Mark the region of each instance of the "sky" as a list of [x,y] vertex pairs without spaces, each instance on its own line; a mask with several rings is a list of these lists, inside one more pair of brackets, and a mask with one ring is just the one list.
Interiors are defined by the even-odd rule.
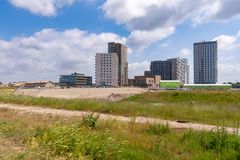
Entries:
[[47,0],[2,0],[0,3],[0,81],[5,82],[44,80],[58,81],[60,74],[69,74],[75,72],[83,73],[94,77],[95,73],[95,53],[107,52],[107,43],[113,41],[122,43],[128,47],[129,77],[136,75],[142,75],[145,70],[149,70],[150,62],[154,60],[164,60],[179,57],[188,59],[191,70],[191,83],[193,80],[193,43],[196,42],[218,40],[218,61],[219,83],[240,81],[240,5],[239,0],[160,0]]

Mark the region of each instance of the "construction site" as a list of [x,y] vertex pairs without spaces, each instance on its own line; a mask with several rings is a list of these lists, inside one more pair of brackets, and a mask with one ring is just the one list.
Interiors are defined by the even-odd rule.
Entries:
[[59,89],[53,88],[51,89],[43,88],[41,89],[17,89],[14,94],[17,95],[21,95],[37,97],[49,97],[53,98],[70,99],[94,99],[113,100],[118,100],[137,94],[143,93],[148,91],[147,89],[137,88],[75,88]]

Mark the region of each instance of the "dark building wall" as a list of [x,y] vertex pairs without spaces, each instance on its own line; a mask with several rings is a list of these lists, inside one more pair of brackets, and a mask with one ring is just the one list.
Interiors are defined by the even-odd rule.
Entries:
[[151,71],[144,71],[144,76],[151,76],[151,74],[152,76]]
[[206,42],[194,43],[194,83],[197,84],[216,84],[218,80],[218,69],[217,65],[218,61],[217,54],[218,54],[217,45],[217,41],[214,41],[210,42]]
[[76,87],[87,86],[91,86],[92,84],[92,77],[86,76],[84,74],[74,73],[70,75],[61,75],[59,81],[60,86],[69,86]]
[[155,75],[160,75],[162,80],[179,80],[183,83],[188,83],[188,74],[189,72],[187,59],[173,58],[174,59],[169,59],[165,61],[155,61],[151,62],[151,67],[150,65],[151,73],[152,75],[157,76]]
[[160,75],[162,80],[171,80],[172,76],[171,78],[171,63],[167,61],[153,61],[152,63],[151,61],[151,65],[150,67],[151,71],[151,75],[156,76],[156,75]]

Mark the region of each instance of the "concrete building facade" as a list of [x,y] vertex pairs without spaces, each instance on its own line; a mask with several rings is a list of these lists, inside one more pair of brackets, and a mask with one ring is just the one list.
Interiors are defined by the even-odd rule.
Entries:
[[217,41],[212,41],[208,42],[204,42],[194,43],[194,83],[197,84],[216,84],[218,80],[218,55],[218,48]]
[[95,67],[96,74],[95,72],[96,82],[96,86],[104,86],[115,87],[119,86],[118,76],[119,74],[119,68],[118,70],[119,62],[118,57],[116,53],[97,53],[95,59]]
[[127,86],[128,84],[128,69],[127,52],[128,48],[122,44],[120,43],[119,43],[112,42],[108,43],[108,53],[116,53],[118,57],[118,85],[121,86]]
[[152,75],[160,75],[162,80],[179,80],[183,83],[189,83],[189,67],[187,59],[173,58],[174,59],[169,59],[165,61],[155,61],[151,62],[150,70]]

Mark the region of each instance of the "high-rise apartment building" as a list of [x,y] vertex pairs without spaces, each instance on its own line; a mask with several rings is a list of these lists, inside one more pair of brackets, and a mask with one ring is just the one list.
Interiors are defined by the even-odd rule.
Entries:
[[153,75],[160,75],[162,80],[179,80],[183,83],[189,83],[189,68],[187,59],[173,58],[174,59],[169,59],[165,61],[155,61],[151,62],[151,66],[150,67],[152,76]]
[[218,80],[218,69],[217,64],[218,66],[218,60],[217,56],[218,52],[218,48],[217,41],[211,41],[209,42],[204,42],[194,43],[194,83],[197,84],[216,84]]
[[151,75],[159,75],[161,76],[161,80],[171,80],[171,63],[168,61],[152,61],[150,67]]
[[119,64],[118,57],[116,53],[97,53],[95,59],[95,64],[96,70],[95,68],[96,74],[96,86],[106,86],[117,87],[118,85],[118,68]]
[[111,42],[109,43],[108,44],[108,53],[116,53],[118,57],[118,82],[119,86],[127,86],[128,84],[128,69],[127,54],[127,50],[128,48],[122,44],[120,43]]

